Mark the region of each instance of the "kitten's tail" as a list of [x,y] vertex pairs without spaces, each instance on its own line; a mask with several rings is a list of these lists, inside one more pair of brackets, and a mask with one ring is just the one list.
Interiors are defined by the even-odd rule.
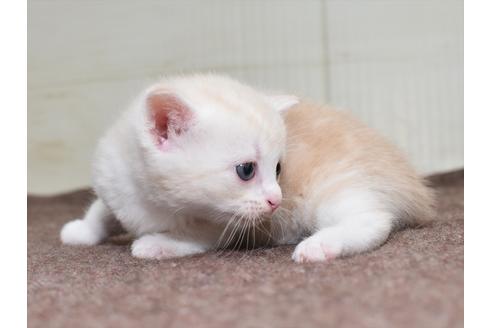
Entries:
[[412,227],[420,227],[428,225],[436,216],[436,192],[431,186],[430,180],[416,176],[415,176],[408,179],[394,191],[395,198],[394,199],[398,214],[397,225],[399,227],[403,227],[407,226]]

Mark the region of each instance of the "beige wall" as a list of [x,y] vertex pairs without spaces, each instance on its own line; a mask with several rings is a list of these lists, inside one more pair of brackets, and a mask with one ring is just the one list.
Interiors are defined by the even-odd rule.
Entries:
[[90,181],[90,160],[97,138],[117,114],[141,88],[161,75],[185,72],[210,71],[223,72],[256,85],[292,92],[322,102],[329,102],[348,109],[387,136],[402,148],[421,172],[428,173],[463,166],[463,2],[450,0],[403,0],[381,1],[370,0],[310,1],[259,1],[216,0],[212,1],[117,1],[29,0],[28,9],[28,191],[35,193],[53,193],[88,185]]

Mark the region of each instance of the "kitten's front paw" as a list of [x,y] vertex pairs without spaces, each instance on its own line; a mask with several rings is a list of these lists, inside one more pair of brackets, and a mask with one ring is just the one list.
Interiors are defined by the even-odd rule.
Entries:
[[148,235],[140,238],[134,241],[131,246],[132,250],[132,255],[137,258],[154,259],[163,259],[175,257],[177,256],[176,252],[171,245],[167,245],[160,236]]
[[60,234],[60,238],[63,244],[76,245],[90,246],[98,244],[103,240],[105,236],[104,233],[91,226],[84,220],[77,219],[69,222],[65,224],[61,230]]
[[328,262],[333,259],[337,257],[340,253],[340,249],[338,246],[332,245],[328,242],[324,241],[312,236],[306,239],[297,245],[292,256],[293,260],[298,263],[323,262]]

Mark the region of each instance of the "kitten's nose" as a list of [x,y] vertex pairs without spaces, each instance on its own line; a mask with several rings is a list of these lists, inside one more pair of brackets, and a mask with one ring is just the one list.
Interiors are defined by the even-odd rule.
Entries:
[[267,198],[267,202],[270,207],[272,210],[272,212],[279,207],[279,206],[281,202],[281,197],[277,196],[271,196]]

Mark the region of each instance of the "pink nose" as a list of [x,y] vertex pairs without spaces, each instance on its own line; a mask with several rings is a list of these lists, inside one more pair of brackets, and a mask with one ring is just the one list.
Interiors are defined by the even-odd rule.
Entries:
[[271,207],[272,211],[273,211],[279,207],[281,200],[277,198],[271,197],[272,198],[268,198],[267,201],[268,205]]

